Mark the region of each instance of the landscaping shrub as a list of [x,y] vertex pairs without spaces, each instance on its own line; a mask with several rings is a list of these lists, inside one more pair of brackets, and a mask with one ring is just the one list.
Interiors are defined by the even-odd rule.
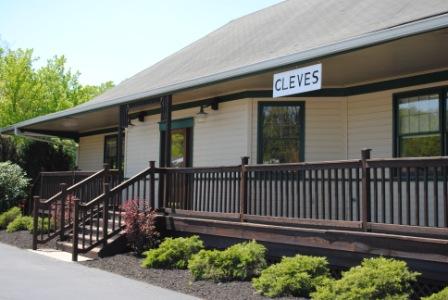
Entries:
[[10,223],[15,219],[20,216],[21,216],[21,209],[18,207],[12,207],[7,211],[1,214],[0,215],[0,229],[5,229],[8,225]]
[[437,293],[435,293],[430,296],[422,298],[422,300],[447,300],[448,298],[448,286],[441,291]]
[[215,281],[244,280],[260,274],[262,270],[266,267],[266,247],[253,241],[234,245],[222,251],[216,250],[201,250],[198,254],[194,255],[189,262],[188,267],[195,280],[204,279],[211,279]]
[[146,257],[142,263],[143,267],[151,268],[182,269],[186,269],[190,258],[204,248],[202,240],[197,236],[193,236],[186,238],[167,238],[162,242],[158,248],[150,250],[144,253]]
[[6,162],[0,162],[0,213],[14,206],[17,206],[19,200],[21,200],[21,197],[26,197],[26,191],[29,181],[26,177],[26,173],[17,165],[8,161]]
[[29,216],[20,216],[16,218],[7,226],[7,227],[6,231],[9,233],[22,230],[27,230],[31,227],[32,229],[33,223],[33,218]]
[[292,257],[283,257],[281,262],[270,266],[261,272],[261,276],[253,279],[252,284],[255,289],[260,293],[269,297],[288,296],[293,296],[308,297],[311,292],[315,291],[317,286],[321,285],[330,275],[328,267],[328,260],[324,257],[318,257],[299,255]]
[[[39,217],[38,220],[37,234],[38,233],[46,233],[50,232],[54,230],[54,223],[50,222],[50,220],[48,217],[44,217],[44,218]],[[28,225],[27,230],[31,233],[33,233],[34,229],[33,222],[29,222]]]
[[138,254],[140,254],[147,250],[155,247],[159,242],[159,235],[155,225],[155,218],[156,216],[154,210],[144,206],[140,212],[138,202],[134,200],[129,200],[124,205],[124,217],[126,238],[130,247]]
[[312,293],[312,299],[319,300],[363,300],[390,299],[388,300],[408,299],[411,293],[411,283],[414,282],[419,274],[408,270],[406,262],[393,259],[382,258],[376,258],[364,259],[360,266],[353,267],[346,272],[342,272],[342,278],[338,280],[327,280],[322,286],[318,287],[316,292]]

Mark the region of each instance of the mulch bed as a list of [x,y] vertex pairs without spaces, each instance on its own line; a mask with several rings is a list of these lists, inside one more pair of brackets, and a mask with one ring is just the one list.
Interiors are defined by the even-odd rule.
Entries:
[[[86,266],[100,269],[121,275],[129,278],[138,280],[183,293],[192,295],[203,299],[224,300],[249,299],[271,299],[256,294],[250,282],[239,282],[215,283],[211,281],[194,281],[187,270],[176,270],[150,269],[142,268],[140,265],[142,259],[130,253],[126,253],[79,263]],[[7,234],[5,230],[0,230],[0,242],[8,244],[25,249],[30,249],[32,244],[32,235],[25,231],[21,231]],[[55,242],[54,240],[43,246],[50,248],[55,248]],[[275,298],[281,300],[299,298]]]
[[[27,231],[19,231],[11,233],[8,233],[4,230],[0,230],[0,242],[14,246],[24,249],[31,249],[32,245],[32,235]],[[56,240],[52,240],[47,243],[42,245],[41,243],[38,247],[45,248],[56,248]]]
[[[82,262],[85,266],[93,267],[119,274],[126,277],[146,282],[165,288],[192,295],[203,299],[224,300],[247,299],[271,299],[256,294],[250,282],[242,282],[238,281],[223,283],[215,283],[211,281],[194,281],[190,275],[188,270],[178,270],[148,269],[140,267],[141,259],[130,253],[126,253],[90,261]],[[299,299],[297,298],[274,298],[277,299]]]

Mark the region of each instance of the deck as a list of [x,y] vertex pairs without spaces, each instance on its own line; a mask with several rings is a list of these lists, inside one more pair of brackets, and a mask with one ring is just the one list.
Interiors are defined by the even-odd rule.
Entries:
[[[325,162],[269,165],[247,165],[248,158],[243,158],[242,164],[233,166],[192,168],[156,168],[153,161],[148,168],[133,177],[120,183],[108,176],[108,170],[103,170],[83,180],[50,198],[50,202],[66,199],[65,195],[76,195],[74,220],[66,220],[80,238],[75,242],[77,251],[82,252],[91,245],[101,243],[108,238],[107,233],[102,240],[98,231],[95,242],[87,229],[93,224],[109,226],[109,232],[115,232],[121,225],[120,205],[127,200],[137,200],[142,208],[153,207],[159,211],[162,229],[175,234],[201,234],[213,246],[224,246],[235,240],[254,239],[267,244],[272,255],[280,256],[300,252],[328,256],[332,264],[342,267],[353,265],[365,256],[384,255],[407,260],[412,267],[424,273],[425,278],[448,281],[448,157],[384,159],[371,159],[369,150],[363,150],[361,159]],[[56,209],[48,205],[41,208],[51,217]],[[106,182],[103,189],[100,182]],[[111,222],[100,221],[107,219]]]

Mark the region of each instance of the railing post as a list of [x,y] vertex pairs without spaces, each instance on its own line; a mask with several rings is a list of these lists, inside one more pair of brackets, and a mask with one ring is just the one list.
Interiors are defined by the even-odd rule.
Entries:
[[110,174],[109,165],[108,163],[104,163],[103,166],[104,172],[105,170],[103,177],[103,188],[105,183],[109,183],[110,181]]
[[37,246],[38,226],[38,214],[40,201],[40,197],[38,196],[34,196],[33,199],[34,200],[33,207],[33,231],[32,248],[33,250],[37,250]]
[[367,160],[371,158],[371,149],[362,149],[361,154],[362,178],[362,195],[360,211],[361,215],[362,229],[367,232],[367,224],[370,220],[370,170],[367,165]]
[[150,175],[150,185],[149,204],[150,208],[154,209],[155,207],[155,190],[154,192],[155,186],[155,161],[149,161],[149,166],[151,170]]
[[65,238],[65,204],[67,197],[67,184],[65,183],[61,183],[60,186],[61,190],[60,207],[60,239],[62,242]]
[[244,215],[246,210],[247,196],[247,174],[246,165],[247,165],[249,161],[249,157],[245,156],[241,158],[240,183],[240,221],[244,223]]
[[74,207],[73,227],[73,235],[72,254],[72,261],[77,261],[78,259],[78,252],[79,224],[79,205],[80,207],[79,199],[75,198],[73,201]]
[[110,188],[109,183],[104,183],[104,195],[103,214],[103,245],[104,247],[107,246],[108,232],[108,227],[109,219],[108,215],[109,205]]

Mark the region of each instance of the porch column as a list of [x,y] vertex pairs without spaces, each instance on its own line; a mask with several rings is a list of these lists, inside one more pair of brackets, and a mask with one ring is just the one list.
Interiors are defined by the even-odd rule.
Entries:
[[171,127],[172,113],[171,109],[172,101],[172,95],[168,95],[161,97],[161,124],[165,124],[165,135],[163,143],[164,143],[162,150],[163,152],[163,161],[159,162],[162,167],[171,167]]
[[118,124],[117,141],[117,166],[119,173],[119,177],[120,181],[122,180],[124,176],[123,163],[123,136],[124,130],[127,126],[128,122],[128,111],[127,106],[123,105],[121,105],[119,109],[119,120]]

